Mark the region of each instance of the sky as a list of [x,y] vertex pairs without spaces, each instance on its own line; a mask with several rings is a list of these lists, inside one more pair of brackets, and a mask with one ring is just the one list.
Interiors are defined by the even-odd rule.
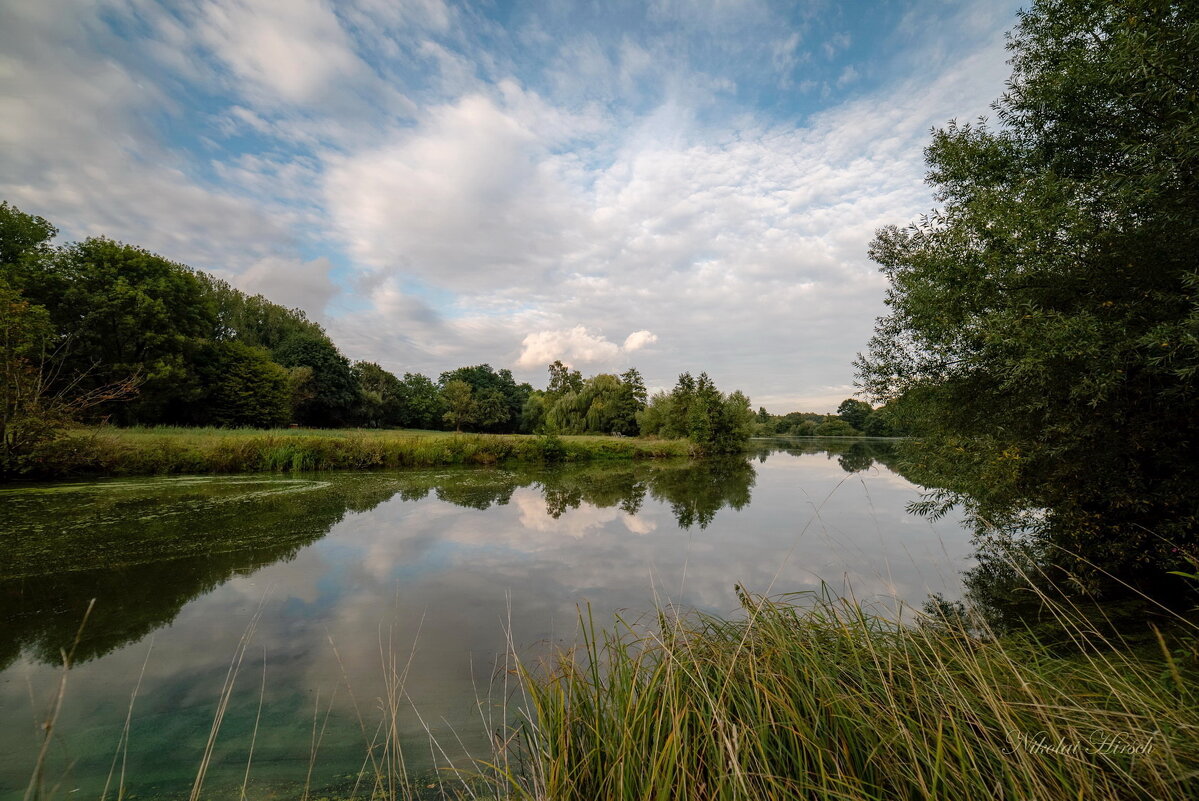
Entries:
[[707,372],[725,392],[740,389],[771,412],[830,411],[855,392],[852,362],[884,312],[885,279],[866,254],[876,228],[906,224],[935,207],[922,156],[932,127],[986,115],[1009,75],[1003,34],[1015,24],[1018,4],[998,0],[518,2],[419,0],[0,0],[0,198],[57,224],[62,242],[100,234],[144,247],[304,312],[321,323],[348,358],[433,377],[457,366],[488,363],[543,388],[548,363],[558,358],[588,375],[638,367],[651,389],[671,387],[680,372]]

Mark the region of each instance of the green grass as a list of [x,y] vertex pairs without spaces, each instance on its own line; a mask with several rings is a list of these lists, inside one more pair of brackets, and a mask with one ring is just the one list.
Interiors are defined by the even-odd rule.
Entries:
[[1179,799],[1199,797],[1199,708],[1194,675],[1170,653],[1136,654],[1091,632],[1073,628],[1078,650],[1065,657],[1029,640],[976,637],[951,626],[910,626],[868,614],[854,603],[824,599],[802,606],[742,597],[746,617],[738,622],[703,616],[684,619],[661,614],[652,629],[623,623],[599,635],[586,620],[582,646],[523,673],[530,706],[520,754],[528,768],[514,793],[536,799],[911,799]]
[[416,430],[378,431],[363,430],[172,428],[121,428],[102,427],[77,429],[64,437],[41,446],[28,461],[28,477],[55,477],[73,475],[139,475],[316,471],[323,470],[391,468],[469,464],[494,464],[509,461],[546,462],[684,457],[692,455],[692,445],[686,441],[593,436],[482,435]]

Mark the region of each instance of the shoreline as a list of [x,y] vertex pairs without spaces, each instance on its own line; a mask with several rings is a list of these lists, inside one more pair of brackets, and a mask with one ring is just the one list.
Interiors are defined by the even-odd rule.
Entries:
[[104,427],[78,429],[41,446],[30,455],[25,471],[12,480],[52,480],[65,478],[238,473],[290,473],[332,470],[362,470],[453,465],[491,465],[512,462],[540,464],[566,462],[676,458],[697,458],[691,441],[584,435],[486,434],[403,430],[321,429],[228,429],[182,428],[125,429]]

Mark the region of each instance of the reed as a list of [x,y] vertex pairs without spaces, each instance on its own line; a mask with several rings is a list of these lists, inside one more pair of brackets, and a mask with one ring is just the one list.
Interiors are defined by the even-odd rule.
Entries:
[[1030,638],[996,638],[968,630],[959,621],[927,619],[915,626],[867,612],[855,602],[824,597],[768,600],[741,593],[744,615],[738,620],[660,613],[651,627],[620,621],[604,632],[585,618],[580,646],[521,671],[530,699],[520,745],[530,769],[512,789],[513,797],[544,799],[903,799],[1179,799],[1199,797],[1199,709],[1194,672],[1164,649],[1157,654],[1136,654],[1092,631],[1077,631],[1078,650],[1058,655]]

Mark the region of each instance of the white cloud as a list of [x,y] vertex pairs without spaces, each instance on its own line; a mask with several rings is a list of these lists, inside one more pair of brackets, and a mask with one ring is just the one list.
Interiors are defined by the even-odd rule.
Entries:
[[657,336],[648,330],[640,330],[629,334],[626,338],[623,347],[624,351],[629,352],[638,350],[657,341]]
[[542,367],[558,359],[571,366],[586,365],[613,365],[622,355],[639,349],[656,341],[656,335],[646,330],[630,333],[622,346],[610,341],[603,336],[589,332],[585,326],[580,325],[566,330],[546,330],[528,334],[522,342],[522,350],[517,365],[526,368]]
[[312,319],[323,320],[325,307],[338,291],[330,276],[333,266],[326,257],[305,261],[273,256],[258,260],[248,269],[234,278],[234,282],[242,289],[252,294],[261,294],[276,303],[289,307],[297,307],[306,311]]
[[367,69],[357,56],[352,42],[327,3],[317,0],[211,0],[203,6],[199,36],[225,63],[241,81],[246,82],[254,89],[259,100],[279,99],[292,103],[304,103],[320,99],[333,90],[336,83]]
[[352,155],[330,157],[325,179],[326,200],[335,225],[357,262],[374,270],[399,270],[456,289],[516,284],[535,286],[568,245],[566,238],[585,234],[585,225],[571,195],[563,185],[560,159],[549,154],[531,127],[483,95],[470,95],[451,105],[434,108],[418,129],[400,132],[393,143]]
[[223,267],[235,272],[291,241],[284,214],[276,207],[252,202],[229,187],[212,187],[195,180],[186,158],[164,146],[149,119],[180,112],[173,100],[156,81],[96,52],[97,44],[120,48],[95,21],[93,4],[72,0],[6,4],[0,11],[6,22],[0,26],[0,197],[27,211],[49,217],[71,238],[102,234],[141,245],[197,267]]
[[372,20],[377,24],[386,28],[395,28],[409,26],[425,27],[439,31],[444,31],[450,26],[453,15],[443,0],[348,0],[346,13],[353,13]]

